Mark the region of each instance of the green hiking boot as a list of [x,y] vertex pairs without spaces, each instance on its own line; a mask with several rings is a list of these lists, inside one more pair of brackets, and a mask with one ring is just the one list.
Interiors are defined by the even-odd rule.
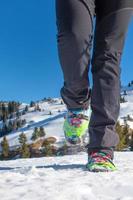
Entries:
[[63,128],[66,140],[69,144],[74,144],[72,145],[81,144],[87,144],[89,139],[88,138],[88,129],[89,123],[91,112],[91,110],[90,109],[86,110],[79,109],[77,110],[68,110],[68,112],[66,114],[64,123]]

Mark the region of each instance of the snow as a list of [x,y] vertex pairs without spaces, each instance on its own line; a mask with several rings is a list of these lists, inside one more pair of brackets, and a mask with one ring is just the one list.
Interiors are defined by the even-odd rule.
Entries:
[[9,161],[0,161],[0,197],[2,197],[2,200],[44,200],[133,200],[133,188],[132,184],[133,180],[133,152],[115,152],[115,159],[114,161],[117,166],[118,170],[116,172],[104,173],[96,173],[88,172],[85,167],[87,160],[87,154],[83,153],[78,155],[58,157],[48,157],[28,159],[21,159]]
[[[133,118],[133,88],[127,88],[127,95],[121,95],[124,96],[124,97],[127,102],[123,103],[121,103],[120,107],[120,111],[119,120],[121,124],[124,124],[123,118],[126,117],[128,116],[126,115],[130,115],[131,118]],[[132,128],[133,130],[133,122],[127,121],[127,122],[131,129]]]
[[[31,138],[33,132],[35,127],[38,127],[43,126],[46,132],[46,137],[48,137],[52,136],[56,138],[58,143],[63,144],[61,143],[65,140],[64,136],[63,129],[64,116],[66,112],[66,108],[65,104],[61,104],[61,98],[52,98],[53,102],[43,101],[38,101],[37,103],[41,109],[42,110],[41,112],[37,111],[34,111],[34,106],[33,108],[29,108],[29,112],[24,115],[21,116],[21,119],[26,119],[26,123],[25,127],[21,128],[14,132],[10,133],[7,137],[10,147],[14,148],[15,147],[19,145],[18,136],[23,132],[27,135],[28,143],[32,143]],[[128,117],[126,116],[129,115],[133,118],[133,91],[132,87],[128,88],[129,87],[123,87],[121,94],[123,94],[123,92],[126,88],[127,93],[124,97],[127,102],[125,103],[121,103],[120,110],[119,120],[121,124],[124,124],[124,117]],[[28,104],[22,103],[24,104],[21,104],[20,108],[21,112],[25,107]],[[127,122],[132,130],[133,128],[133,122],[131,121],[127,121]],[[49,115],[50,110],[52,113],[52,115]],[[0,126],[2,126],[2,122],[0,122]],[[3,138],[0,138],[0,143],[2,139]],[[0,149],[1,151],[1,147],[0,145]],[[61,110],[60,111],[60,112],[57,111]]]
[[[63,105],[59,102],[61,102],[60,98],[54,98],[52,99],[56,101],[51,103],[45,102],[38,102],[39,107],[43,110],[41,112],[37,111],[33,111],[34,108],[29,108],[30,111],[21,117],[21,119],[26,119],[26,125],[22,128],[18,129],[18,130],[11,133],[7,135],[7,138],[9,142],[9,146],[13,148],[19,145],[18,136],[23,132],[25,133],[27,137],[28,143],[31,143],[31,137],[35,127],[38,127],[43,126],[46,132],[46,137],[48,137],[52,136],[56,138],[58,142],[62,142],[64,140],[63,127],[64,116],[66,111],[65,105]],[[20,108],[22,111],[22,107],[24,110],[26,104],[22,104]],[[52,113],[52,115],[49,115],[50,110]],[[3,138],[1,136],[0,141],[1,142]],[[0,145],[0,149],[1,151],[1,147]],[[57,111],[60,110],[60,112]]]
[[[25,159],[21,159],[6,161],[0,161],[0,197],[4,200],[69,200],[133,200],[133,152],[115,152],[115,162],[118,169],[116,172],[106,173],[92,173],[87,171],[85,167],[87,160],[87,154],[81,153],[76,155],[59,157],[49,157]],[[64,104],[61,104],[61,98],[54,98],[55,102],[39,101],[38,104],[42,111],[34,111],[34,107],[29,109],[31,110],[20,118],[26,119],[27,123],[24,127],[8,135],[7,138],[11,147],[15,147],[19,144],[18,137],[21,132],[25,133],[30,144],[31,142],[31,136],[35,127],[43,126],[46,132],[46,137],[53,136],[57,138],[58,144],[61,144],[64,139],[63,127],[64,117],[66,112],[66,108]],[[127,89],[127,95],[124,96],[127,102],[121,104],[119,119],[121,124],[123,124],[123,118],[129,115],[133,118],[133,89]],[[27,104],[23,103],[20,107],[21,112]],[[131,128],[133,128],[133,121],[127,121]],[[52,115],[48,115],[51,110]],[[0,138],[1,143],[2,138]],[[2,125],[1,121],[0,125]]]

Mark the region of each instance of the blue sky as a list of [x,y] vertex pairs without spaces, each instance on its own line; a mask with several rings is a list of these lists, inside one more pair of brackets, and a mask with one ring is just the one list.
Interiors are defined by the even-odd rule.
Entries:
[[[55,1],[51,0],[9,0],[0,1],[0,100],[16,100],[26,102],[33,100],[43,99],[41,98],[46,97],[60,97],[60,89],[63,84],[63,76],[59,62],[57,51],[56,41],[56,37],[55,10]],[[121,76],[123,84],[126,84],[133,79],[133,61],[132,57],[133,47],[132,42],[133,44],[133,23],[131,23],[129,28],[128,35],[125,46],[121,65],[122,69],[122,74]]]

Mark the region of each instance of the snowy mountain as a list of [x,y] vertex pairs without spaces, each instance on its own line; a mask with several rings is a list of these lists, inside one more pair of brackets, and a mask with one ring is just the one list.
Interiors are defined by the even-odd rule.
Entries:
[[117,166],[118,170],[114,172],[106,173],[92,173],[87,171],[85,167],[87,160],[87,155],[84,153],[77,155],[69,156],[57,157],[25,159],[21,159],[10,161],[0,161],[0,196],[2,200],[55,200],[133,200],[133,188],[132,184],[133,180],[133,152],[115,152],[115,159],[114,161]]
[[[35,107],[29,107],[29,109],[27,113],[21,116],[21,119],[26,119],[26,123],[24,127],[20,128],[16,131],[9,133],[11,134],[6,135],[10,145],[10,149],[12,146],[13,148],[19,145],[18,136],[23,132],[27,135],[28,143],[32,143],[31,138],[33,132],[35,127],[38,127],[43,126],[46,132],[46,137],[50,137],[51,136],[55,137],[57,141],[56,144],[57,146],[63,144],[61,143],[65,140],[63,132],[63,128],[64,116],[66,112],[66,108],[65,104],[62,104],[62,102],[61,98],[54,98],[49,101],[46,100],[42,101],[38,101],[37,103],[40,109],[40,111],[35,111]],[[121,91],[121,96],[125,98],[126,103],[121,103],[121,106],[119,120],[121,124],[123,124],[125,119],[129,114],[132,119],[133,117],[133,88],[131,87],[123,87]],[[20,107],[20,111],[24,111],[25,107],[27,104],[22,103]],[[131,126],[129,127],[133,128],[133,121],[131,120],[127,120],[127,123]],[[0,121],[0,126],[2,126],[2,121]],[[2,137],[1,136],[0,141],[1,142],[2,141]],[[124,91],[126,90],[126,96],[124,92]]]

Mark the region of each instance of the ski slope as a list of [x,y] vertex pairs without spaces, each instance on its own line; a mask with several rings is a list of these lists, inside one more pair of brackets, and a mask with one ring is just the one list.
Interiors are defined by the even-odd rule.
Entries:
[[21,159],[10,161],[0,161],[0,196],[2,200],[133,200],[133,152],[115,152],[115,162],[118,168],[117,172],[103,173],[94,173],[86,171],[85,166],[87,159],[87,154],[83,153],[78,155],[58,157],[41,158],[33,159]]

